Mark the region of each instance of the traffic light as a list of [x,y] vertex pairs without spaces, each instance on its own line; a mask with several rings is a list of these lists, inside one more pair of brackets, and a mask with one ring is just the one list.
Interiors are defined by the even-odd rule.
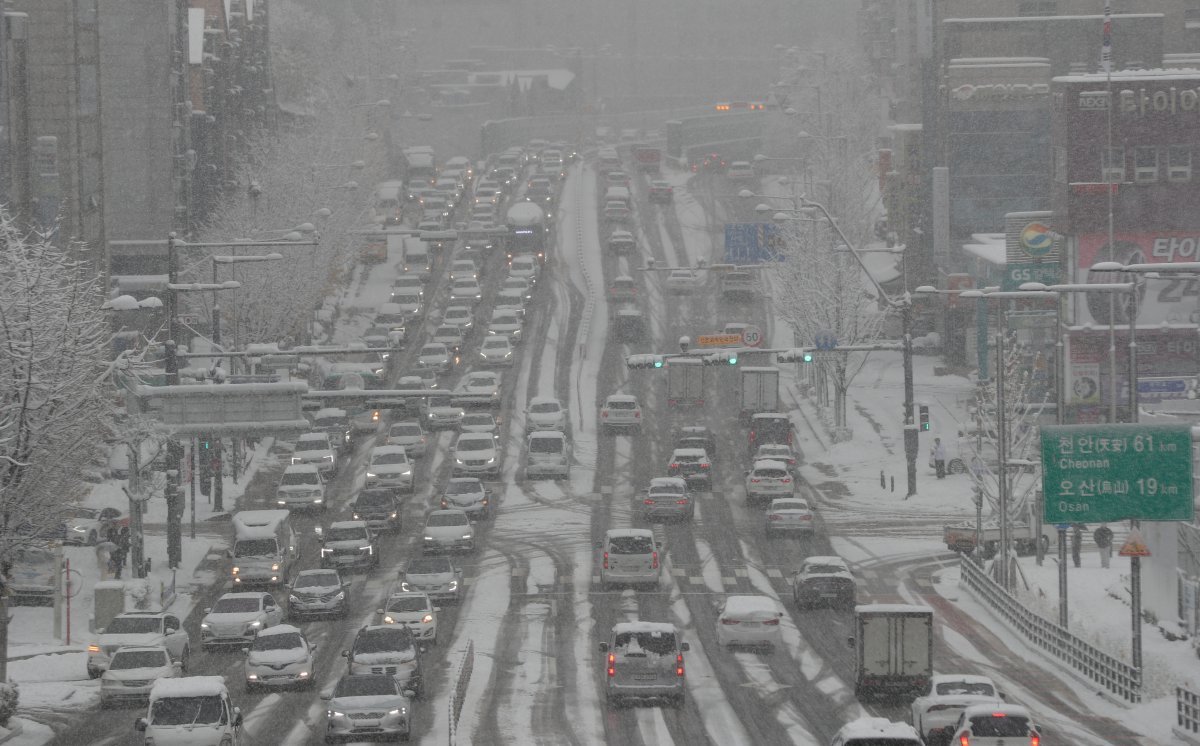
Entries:
[[628,356],[626,363],[629,369],[643,369],[648,368],[659,369],[665,366],[663,356],[652,354],[636,354]]
[[777,353],[777,361],[781,363],[812,363],[814,358],[812,351],[806,348],[799,348]]
[[719,351],[703,357],[702,361],[704,365],[736,365],[738,359],[736,351]]
[[919,422],[921,431],[929,431],[931,428],[929,414],[929,407],[926,405],[919,405]]

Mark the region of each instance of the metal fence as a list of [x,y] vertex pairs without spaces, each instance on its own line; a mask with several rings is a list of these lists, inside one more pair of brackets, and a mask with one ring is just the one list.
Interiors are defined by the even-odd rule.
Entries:
[[1141,689],[1140,672],[1128,664],[1085,642],[1054,622],[1026,608],[1010,593],[997,583],[982,569],[965,557],[960,563],[962,578],[975,595],[1029,641],[1049,653],[1113,694],[1133,703],[1141,702]]
[[468,640],[467,647],[458,669],[454,688],[451,692],[448,706],[449,740],[450,746],[455,746],[457,739],[457,728],[467,688],[469,684],[473,668],[474,654],[473,640]]
[[1176,687],[1177,707],[1177,726],[1186,733],[1200,734],[1200,695],[1184,687]]

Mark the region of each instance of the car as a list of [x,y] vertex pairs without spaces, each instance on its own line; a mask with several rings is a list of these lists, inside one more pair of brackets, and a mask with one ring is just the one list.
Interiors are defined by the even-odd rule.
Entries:
[[689,294],[696,290],[699,284],[699,276],[694,270],[683,268],[671,270],[668,275],[665,281],[666,288],[669,292],[681,294]]
[[499,422],[493,414],[484,412],[471,412],[465,414],[459,425],[459,432],[484,433],[495,435],[499,435]]
[[792,578],[793,601],[797,607],[802,609],[824,604],[843,609],[852,609],[856,602],[857,588],[855,579],[845,561],[837,556],[814,556],[805,557],[800,568]]
[[566,410],[556,398],[538,396],[530,399],[525,415],[525,432],[529,433],[536,430],[551,430],[564,431],[566,427]]
[[299,628],[286,624],[279,624],[260,632],[250,644],[244,663],[244,676],[246,691],[250,692],[260,688],[282,686],[315,687],[316,683],[314,668],[315,647],[310,644]]
[[450,302],[464,302],[472,304],[478,303],[482,298],[482,290],[476,278],[472,277],[461,277],[451,281],[449,296]]
[[397,624],[407,626],[415,640],[437,646],[437,615],[440,610],[433,602],[428,595],[422,592],[402,592],[390,594],[381,608],[377,609],[378,624]]
[[448,271],[451,281],[466,278],[480,280],[480,267],[473,259],[461,257],[451,261]]
[[[354,413],[351,417],[351,428],[353,438],[372,438],[378,432],[380,425],[383,421],[383,411],[378,408],[366,408]],[[384,371],[379,371],[382,376]]]
[[463,573],[448,557],[440,556],[413,557],[398,575],[399,582],[398,587],[403,592],[423,592],[436,602],[459,602],[463,594]]
[[617,224],[626,224],[630,222],[632,218],[632,213],[626,202],[622,200],[609,200],[605,204],[602,210],[602,217],[605,222]]
[[190,638],[177,615],[162,612],[132,611],[116,615],[106,627],[97,630],[97,641],[88,645],[86,668],[89,677],[93,679],[100,677],[109,667],[113,654],[119,649],[127,645],[146,646],[162,646],[166,648],[174,661],[179,661],[183,672],[187,671],[190,658]]
[[784,614],[775,600],[767,596],[757,595],[731,595],[719,606],[716,625],[716,638],[719,645],[726,647],[756,647],[771,650],[782,644],[781,626],[780,621]]
[[481,406],[496,408],[500,407],[500,395],[501,379],[500,374],[494,371],[472,371],[462,378],[452,394],[453,403],[458,407]]
[[480,476],[485,478],[498,479],[500,474],[500,454],[496,437],[490,434],[460,433],[452,449],[453,466],[452,467],[452,477]]
[[476,547],[475,530],[466,511],[456,509],[432,510],[427,514],[423,535],[423,547],[425,552],[450,551],[460,550],[474,553]]
[[339,408],[328,407],[317,410],[312,417],[312,430],[327,433],[330,437],[330,442],[341,450],[350,446],[352,439],[352,425],[346,410]]
[[390,490],[362,490],[356,495],[351,507],[353,520],[364,522],[373,532],[381,532],[385,531],[398,532],[401,528],[401,505],[394,492]]
[[411,690],[418,699],[423,693],[423,678],[420,651],[408,627],[401,625],[366,625],[358,631],[349,649],[341,651],[348,663],[348,673],[352,675],[373,674],[389,675],[403,688]]
[[638,294],[638,284],[632,277],[625,275],[621,275],[614,278],[608,289],[608,298],[610,302],[616,303],[636,301]]
[[387,445],[403,446],[408,456],[415,459],[424,457],[427,451],[427,436],[420,423],[412,420],[407,420],[391,424],[389,428],[385,441]]
[[637,248],[636,241],[632,233],[624,230],[613,230],[609,236],[607,244],[608,250],[616,254],[632,254],[636,252]]
[[446,178],[444,175],[436,180],[434,184],[434,189],[444,195],[450,205],[455,205],[460,199],[462,195],[462,187],[457,178]]
[[344,675],[338,682],[330,696],[321,698],[326,700],[326,723],[324,739],[327,744],[343,741],[356,741],[381,737],[394,738],[407,741],[411,733],[411,699],[404,694],[400,686],[391,675]]
[[443,429],[456,429],[465,413],[463,409],[455,403],[453,396],[448,392],[444,394],[424,398],[419,406],[422,423],[431,431]]
[[453,206],[447,195],[435,192],[429,192],[422,196],[420,200],[423,219],[444,219],[448,218],[453,210]]
[[479,353],[479,360],[482,365],[508,367],[512,365],[514,360],[513,348],[509,336],[504,334],[488,335],[482,342]]
[[488,328],[488,335],[507,335],[514,346],[522,341],[523,321],[521,314],[509,309],[495,309],[492,314]]
[[244,646],[254,639],[259,632],[280,623],[283,617],[283,611],[269,592],[231,592],[221,595],[213,606],[205,609],[200,626],[202,647],[207,650],[220,646]]
[[628,699],[650,700],[665,699],[678,709],[684,705],[686,688],[684,654],[689,650],[689,644],[680,640],[681,635],[674,624],[636,620],[617,623],[612,628],[607,641],[599,642],[599,649],[604,656],[606,704],[610,707],[616,707]]
[[329,615],[344,619],[348,615],[349,603],[350,583],[342,578],[336,569],[310,569],[300,571],[292,580],[289,589],[287,617],[289,621],[298,621],[315,616]]
[[791,497],[795,494],[794,480],[786,462],[765,459],[755,461],[750,469],[746,470],[744,485],[748,505],[763,504],[776,498]]
[[746,182],[754,180],[757,177],[753,167],[748,161],[731,161],[728,166],[725,174],[728,179],[732,181]]
[[715,461],[717,457],[717,439],[710,429],[705,426],[682,426],[675,432],[675,448],[703,448],[711,461]]
[[749,453],[752,455],[762,444],[771,443],[792,446],[794,439],[794,432],[790,418],[786,414],[775,412],[761,412],[751,415],[748,436]]
[[525,194],[525,200],[542,204],[549,204],[553,202],[555,197],[555,189],[553,183],[549,178],[543,177],[536,177],[530,181]]
[[423,375],[404,375],[398,378],[392,388],[397,391],[406,392],[414,392],[410,395],[402,395],[401,400],[404,406],[396,408],[406,413],[416,412],[419,408],[419,403],[425,391],[437,389],[438,385],[435,371],[426,369],[419,372]]
[[526,304],[532,300],[533,294],[533,284],[530,278],[522,276],[509,276],[503,280],[500,288],[501,292],[508,290],[513,290],[518,291],[523,304]]
[[653,589],[658,587],[662,571],[662,543],[656,540],[653,532],[649,529],[633,528],[629,529],[609,529],[598,546],[601,551],[599,576],[602,589],[607,590],[619,585],[641,586]]
[[172,659],[170,653],[164,646],[131,646],[120,647],[113,653],[108,668],[100,676],[99,703],[102,709],[130,702],[139,704],[149,699],[150,691],[157,680],[164,678],[174,678],[182,675],[182,664]]
[[1036,746],[1041,742],[1041,729],[1033,720],[1031,713],[1022,705],[999,703],[969,705],[963,709],[949,743],[966,746],[1014,746],[1018,744]]
[[645,496],[641,511],[643,518],[649,521],[658,519],[673,518],[684,520],[691,520],[695,511],[695,503],[684,479],[676,477],[657,477],[652,479]]
[[509,264],[507,278],[522,278],[531,286],[536,284],[539,272],[539,266],[537,258],[531,255],[518,255],[513,257]]
[[528,302],[523,291],[510,288],[500,288],[496,295],[494,308],[498,310],[508,310],[519,313],[524,313],[525,306]]
[[703,449],[695,448],[675,448],[668,465],[668,476],[680,476],[685,479],[691,488],[698,489],[710,490],[712,485],[712,475],[711,462],[707,454]]
[[50,525],[46,531],[33,530],[32,524],[27,532],[18,527],[17,533],[34,538],[58,539],[65,544],[80,545],[93,545],[105,538],[111,530],[129,526],[130,517],[123,511],[116,507],[94,508],[73,506],[55,514],[62,518],[58,524]]
[[336,474],[338,465],[336,452],[330,443],[329,436],[324,432],[319,432],[302,433],[297,439],[291,458],[291,464],[314,464],[323,475],[330,476]]
[[565,479],[569,476],[571,460],[571,447],[564,432],[552,430],[536,430],[528,434],[526,441],[526,459],[525,474],[527,479]]
[[[483,485],[479,478],[454,476],[441,488],[440,504],[443,509],[455,509],[463,511],[474,520],[486,519],[493,513],[492,492]],[[490,438],[490,436],[470,435],[471,439]]]
[[771,500],[764,516],[764,530],[767,538],[781,534],[792,534],[803,537],[810,537],[815,533],[814,516],[808,503],[804,498],[794,497],[776,498]]
[[320,563],[322,568],[353,569],[364,569],[369,571],[378,567],[380,563],[380,549],[377,535],[363,520],[351,520],[334,522],[320,534]]
[[415,490],[413,465],[404,446],[396,445],[380,445],[371,449],[365,477],[364,491],[392,491],[412,494]]
[[442,324],[435,328],[430,338],[430,342],[444,345],[448,350],[452,352],[457,360],[462,349],[465,343],[465,334],[464,330],[461,326],[454,324]]
[[606,173],[604,177],[604,183],[608,186],[618,186],[628,188],[630,185],[630,178],[628,174],[620,170],[611,170]]
[[315,464],[292,464],[285,467],[276,490],[276,503],[279,507],[294,510],[308,509],[325,510],[325,481]]
[[451,371],[454,365],[454,356],[446,344],[438,342],[431,342],[424,345],[419,352],[416,366],[420,369],[431,370],[443,374]]
[[610,433],[616,430],[634,431],[640,433],[642,428],[642,411],[636,396],[624,394],[614,394],[607,397],[599,412],[603,432]]
[[[494,206],[498,205],[503,198],[503,194],[499,186],[495,186],[481,182],[476,187],[474,191],[473,201],[475,206],[479,206],[483,205]],[[476,212],[473,209],[472,216]]]
[[785,464],[795,480],[798,470],[798,460],[797,456],[790,446],[783,444],[767,443],[759,446],[752,459],[753,462],[764,460],[774,460]]
[[832,742],[832,746],[922,746],[922,742],[914,728],[906,723],[894,722],[882,717],[861,717],[844,725],[837,733]]
[[401,273],[392,280],[392,294],[394,295],[401,290],[408,290],[420,296],[423,300],[426,280],[416,273]]
[[648,191],[648,195],[650,203],[663,203],[668,204],[673,201],[673,187],[669,182],[661,180],[655,180],[650,183]]
[[1003,705],[1003,696],[988,676],[964,674],[936,674],[931,677],[928,689],[913,701],[911,708],[913,725],[928,746],[950,746],[950,740],[960,716],[967,706],[976,704],[993,705]]
[[451,325],[459,327],[467,334],[473,328],[474,320],[474,312],[470,307],[463,305],[453,305],[447,307],[442,316],[441,323],[445,325]]

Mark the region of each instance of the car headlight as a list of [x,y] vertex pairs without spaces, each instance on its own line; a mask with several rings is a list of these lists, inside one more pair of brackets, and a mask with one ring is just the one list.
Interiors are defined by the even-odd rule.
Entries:
[[340,601],[345,599],[345,595],[344,591],[340,591],[331,599],[334,601]]
[[236,566],[232,567],[231,572],[234,576],[235,575],[239,574],[240,570],[240,568]]
[[331,462],[334,460],[334,456],[331,454],[323,456],[323,459]]
[[352,516],[353,520],[361,520],[360,515],[357,513],[353,513]]
[[333,555],[334,551],[332,548],[322,547],[320,551],[322,557]]
[[373,553],[373,547],[372,545],[360,546],[357,550],[361,552]]
[[[401,590],[407,592],[412,590],[410,583],[406,580],[400,582]],[[427,540],[431,537],[426,537]]]
[[301,603],[300,599],[294,595],[289,595],[288,600],[289,604],[296,604]]
[[458,587],[458,580],[453,580],[448,583],[447,588],[448,591],[456,591]]
[[426,535],[423,537],[425,542],[426,541],[434,541],[434,537],[432,536]]
[[487,465],[488,464],[494,464],[496,461],[496,457],[494,456],[486,460]]
[[383,618],[383,623],[388,624],[394,624],[395,622],[393,618],[389,615],[385,615]]
[[462,459],[457,457],[456,456],[455,461],[457,465],[465,465],[465,461]]
[[406,715],[407,713],[406,708],[398,708],[400,709],[395,709],[389,712],[388,714],[393,716],[398,715]]
[[206,622],[201,622],[200,627],[201,630],[206,630],[210,629],[210,625]]
[[470,533],[464,533],[461,538],[464,540],[472,539],[474,534]]
[[248,627],[253,629],[257,629],[262,627],[262,621],[256,620],[249,623]]
[[326,715],[330,718],[345,718],[345,713],[340,712],[332,710],[328,710]]
[[89,644],[86,651],[90,654],[93,653],[97,653],[97,654],[101,652],[99,645],[95,644]]
[[278,564],[273,564],[271,568],[273,572],[275,572],[279,571],[280,567]]
[[368,478],[376,478],[378,474],[367,471],[366,476]]
[[433,622],[433,616],[430,614],[426,614],[421,621],[422,624],[429,624]]
[[71,531],[79,533],[83,533],[89,530],[85,527],[81,526],[72,526]]

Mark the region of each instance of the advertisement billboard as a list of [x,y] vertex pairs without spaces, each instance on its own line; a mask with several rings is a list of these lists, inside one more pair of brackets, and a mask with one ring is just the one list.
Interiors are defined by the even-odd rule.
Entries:
[[[1123,264],[1150,264],[1200,261],[1200,229],[1190,231],[1165,231],[1134,233],[1115,233],[1111,251],[1106,233],[1080,234],[1077,239],[1076,283],[1094,283],[1128,282],[1131,278],[1119,272],[1097,272],[1090,269],[1096,262],[1113,261]],[[1200,281],[1192,277],[1146,279],[1139,295],[1137,323],[1140,327],[1179,324],[1192,324],[1200,322]],[[1086,293],[1084,302],[1076,306],[1075,325],[1108,325],[1110,320],[1110,299],[1108,293]],[[1127,325],[1130,314],[1128,294],[1118,294],[1111,305],[1116,314],[1114,320],[1117,325]]]

